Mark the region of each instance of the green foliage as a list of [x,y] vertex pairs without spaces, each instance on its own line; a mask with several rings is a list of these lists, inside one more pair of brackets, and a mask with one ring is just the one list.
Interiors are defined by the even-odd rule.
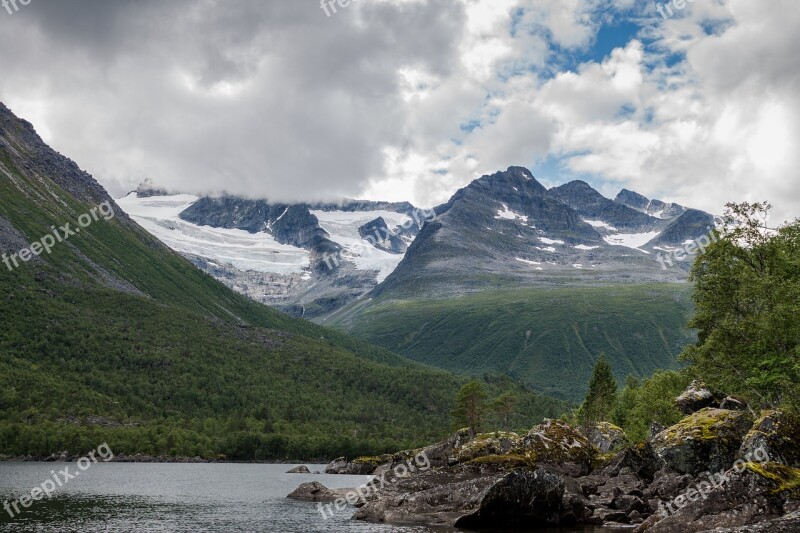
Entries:
[[542,393],[576,402],[583,400],[597,354],[604,351],[620,382],[628,375],[647,377],[659,369],[678,369],[677,356],[685,346],[696,339],[686,326],[691,312],[690,287],[678,283],[603,287],[525,288],[507,289],[435,300],[391,301],[378,299],[351,315],[339,318],[339,324],[359,337],[417,361],[452,371],[477,376],[490,372],[505,373]]
[[709,385],[744,398],[752,405],[766,407],[782,405],[796,409],[800,406],[800,312],[800,220],[775,230],[769,229],[766,222],[770,206],[765,203],[728,204],[726,216],[731,229],[715,236],[715,241],[696,260],[691,274],[695,284],[693,297],[696,305],[696,314],[690,325],[699,331],[697,343],[687,348],[681,356],[690,362],[698,375]]
[[617,400],[617,383],[614,377],[611,367],[602,353],[595,366],[590,380],[586,397],[578,412],[578,419],[581,424],[588,425],[607,420],[613,409]]
[[656,373],[652,377],[641,382],[635,379],[629,379],[625,387],[621,392],[612,411],[611,421],[623,428],[628,438],[634,441],[645,441],[649,436],[651,424],[655,422],[663,426],[670,426],[681,420],[683,416],[676,406],[674,400],[678,395],[684,391],[691,381],[686,372],[665,371]]
[[453,423],[454,428],[468,427],[473,436],[477,434],[480,430],[486,410],[486,394],[481,383],[475,380],[472,380],[461,387],[456,396],[454,409],[452,413]]
[[519,400],[519,398],[514,393],[505,393],[494,400],[491,404],[492,411],[497,415],[498,421],[497,425],[505,431],[511,431],[512,425],[512,421],[516,414],[515,408]]

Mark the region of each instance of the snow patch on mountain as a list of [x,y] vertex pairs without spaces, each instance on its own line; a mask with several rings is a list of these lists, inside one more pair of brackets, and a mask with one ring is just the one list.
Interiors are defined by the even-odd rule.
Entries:
[[525,223],[529,222],[528,221],[528,217],[524,215],[517,214],[512,210],[510,210],[506,204],[502,204],[504,209],[498,210],[495,219],[520,220]]
[[253,234],[243,230],[215,228],[195,225],[179,218],[179,214],[197,201],[199,197],[187,194],[164,196],[138,197],[137,193],[132,193],[116,202],[136,222],[176,252],[201,257],[215,264],[230,265],[240,270],[266,273],[287,274],[301,273],[310,267],[309,252],[300,248],[279,243],[268,233]]
[[652,232],[629,234],[616,234],[605,236],[604,239],[608,244],[616,246],[623,246],[629,248],[648,254],[651,253],[640,248],[661,234],[657,231]]
[[410,225],[412,219],[405,214],[383,210],[349,212],[312,210],[311,213],[317,217],[322,228],[330,235],[329,239],[343,247],[342,258],[355,264],[358,270],[376,271],[378,283],[384,281],[396,268],[405,255],[402,254],[392,254],[374,247],[359,235],[359,228],[364,225],[382,216],[390,231],[403,224]]
[[583,219],[583,223],[584,222],[596,228],[601,228],[606,229],[610,231],[618,231],[616,227],[614,227],[607,223],[602,221],[589,220]]

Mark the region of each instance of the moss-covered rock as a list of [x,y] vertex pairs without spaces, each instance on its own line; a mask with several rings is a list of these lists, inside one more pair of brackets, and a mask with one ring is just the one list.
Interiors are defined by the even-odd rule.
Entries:
[[599,452],[605,454],[614,451],[619,450],[628,444],[628,440],[623,429],[609,422],[600,422],[583,429],[583,433],[585,434],[591,444],[597,448]]
[[[739,457],[763,462],[767,458],[772,462],[780,463],[796,468],[800,468],[800,421],[797,417],[778,410],[764,410],[744,438],[738,454]],[[768,457],[760,457],[764,454]]]
[[456,449],[456,457],[459,462],[467,462],[482,457],[507,454],[519,445],[521,438],[518,434],[511,432],[495,432],[493,433],[478,434],[475,438]]
[[773,493],[778,494],[784,494],[794,499],[800,499],[800,469],[790,467],[783,464],[772,462],[761,463],[755,462],[749,462],[744,465],[749,470],[768,480],[772,481],[775,485]]
[[696,474],[706,471],[715,472],[729,468],[735,460],[743,439],[752,425],[753,421],[748,412],[706,408],[688,416],[676,424],[667,428],[656,435],[652,442],[653,448],[658,456],[662,458],[672,470],[685,474]]

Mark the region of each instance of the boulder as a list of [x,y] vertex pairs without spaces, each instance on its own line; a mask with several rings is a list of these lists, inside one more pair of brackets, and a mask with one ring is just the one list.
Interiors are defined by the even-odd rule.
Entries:
[[720,403],[720,408],[730,410],[741,410],[743,411],[748,409],[748,405],[744,400],[731,396],[726,396]]
[[663,460],[657,455],[649,443],[642,443],[626,448],[616,454],[603,465],[599,473],[606,477],[615,477],[626,471],[633,473],[644,480],[649,481],[653,479],[657,472],[663,468],[664,464]]
[[713,407],[719,407],[719,395],[710,390],[701,380],[694,380],[683,393],[678,396],[675,400],[677,406],[685,415],[690,415],[704,408]]
[[784,412],[773,410],[765,410],[761,414],[744,438],[738,453],[739,457],[752,461],[763,462],[767,460],[787,465],[796,468],[800,468],[800,448],[797,444],[800,439],[800,421]]
[[512,454],[527,458],[531,463],[557,465],[566,473],[575,476],[586,475],[591,468],[594,451],[588,439],[576,429],[564,422],[559,420],[546,419],[543,423],[532,428],[516,448],[512,450]]
[[652,441],[653,450],[674,471],[683,474],[698,474],[705,471],[717,472],[729,468],[735,460],[744,437],[752,425],[752,419],[748,412],[708,408],[704,408],[659,433]]
[[607,453],[619,449],[628,443],[627,437],[621,428],[608,422],[600,422],[582,430],[590,443],[594,446],[602,453]]
[[329,489],[320,483],[315,481],[315,482],[304,483],[287,496],[287,498],[300,501],[315,502],[332,502],[345,496],[352,489]]
[[495,465],[461,464],[447,468],[422,471],[376,488],[374,494],[356,513],[354,518],[365,521],[406,525],[421,525],[475,529],[490,525],[494,527],[513,527],[526,524],[556,525],[560,522],[564,492],[564,481],[559,475],[540,468],[506,470]]
[[294,474],[298,473],[303,474],[309,474],[311,473],[307,466],[302,465],[293,468],[287,471],[287,473]]

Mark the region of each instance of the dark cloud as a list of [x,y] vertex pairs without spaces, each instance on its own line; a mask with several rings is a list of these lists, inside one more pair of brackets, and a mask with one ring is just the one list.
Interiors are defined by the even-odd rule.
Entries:
[[73,0],[69,2],[34,0],[30,5],[0,21],[0,46],[17,50],[0,80],[0,97],[24,111],[37,108],[47,123],[42,125],[54,145],[83,164],[118,195],[146,177],[172,188],[198,192],[225,191],[248,195],[292,199],[358,194],[368,176],[380,174],[384,160],[382,150],[389,145],[402,145],[408,132],[401,109],[399,69],[411,65],[445,76],[457,59],[457,45],[463,26],[463,7],[453,2],[360,3],[327,18],[316,1],[229,1],[126,1]]

